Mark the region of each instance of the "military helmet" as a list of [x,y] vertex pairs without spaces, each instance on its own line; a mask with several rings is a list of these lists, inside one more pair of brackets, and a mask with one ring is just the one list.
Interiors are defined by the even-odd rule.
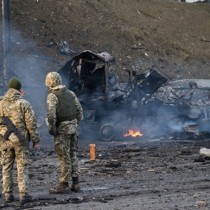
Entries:
[[53,88],[54,87],[62,84],[62,80],[60,74],[59,74],[56,72],[49,72],[46,77],[45,81],[45,85],[50,88]]

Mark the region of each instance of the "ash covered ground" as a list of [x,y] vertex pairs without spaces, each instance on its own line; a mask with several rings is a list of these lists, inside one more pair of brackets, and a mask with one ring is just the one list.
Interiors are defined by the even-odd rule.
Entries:
[[209,189],[210,185],[209,168],[210,160],[199,160],[199,149],[204,146],[209,146],[209,140],[183,140],[177,141],[162,139],[145,140],[138,139],[132,140],[128,139],[123,141],[115,141],[107,143],[103,142],[96,143],[97,151],[97,156],[95,161],[89,161],[89,142],[80,142],[79,151],[79,155],[81,170],[81,175],[80,179],[82,192],[76,193],[71,192],[65,195],[48,195],[48,189],[56,184],[58,179],[58,165],[55,153],[51,150],[45,150],[40,152],[36,160],[32,160],[30,168],[31,189],[34,201],[23,206],[19,206],[18,200],[9,206],[0,207],[3,209],[28,209],[39,210],[44,209],[48,210],[55,209],[79,209],[77,210],[92,209],[103,210],[107,209],[114,210],[127,209],[131,210],[148,209],[181,209],[185,210],[200,209],[205,210],[209,209]]
[[[59,70],[71,56],[59,53],[59,44],[66,41],[72,51],[79,52],[84,50],[101,51],[107,51],[116,57],[116,72],[122,80],[127,80],[127,74],[125,70],[135,69],[138,73],[153,65],[157,66],[170,80],[183,79],[209,79],[210,50],[210,24],[209,20],[210,12],[210,5],[205,3],[199,4],[190,4],[174,2],[163,0],[133,0],[128,4],[125,0],[113,1],[91,1],[73,0],[69,1],[35,0],[11,1],[11,47],[8,77],[15,75],[21,79],[26,93],[26,98],[31,102],[42,125],[44,121],[46,111],[44,103],[47,90],[44,85],[44,79],[47,72]],[[195,135],[188,136],[156,138],[116,139],[110,142],[80,139],[79,144],[79,157],[81,168],[81,175],[80,179],[82,191],[78,193],[70,193],[66,195],[48,195],[48,188],[58,184],[59,165],[53,149],[53,140],[48,134],[45,126],[41,126],[40,130],[41,140],[41,150],[36,159],[32,156],[30,169],[31,191],[35,201],[20,207],[18,201],[8,206],[0,206],[0,209],[31,209],[35,210],[48,209],[108,209],[113,210],[124,209],[141,210],[157,209],[186,210],[199,209],[206,210],[210,208],[209,190],[210,186],[209,169],[209,159],[198,159],[200,147],[210,147],[209,135],[199,136]],[[95,161],[89,161],[89,143],[96,143],[97,151],[97,157]],[[58,44],[50,45],[52,40]]]

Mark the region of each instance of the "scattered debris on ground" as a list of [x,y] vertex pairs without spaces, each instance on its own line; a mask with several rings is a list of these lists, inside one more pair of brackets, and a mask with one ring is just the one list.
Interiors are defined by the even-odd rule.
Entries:
[[[31,162],[30,171],[30,187],[34,199],[33,202],[28,203],[23,206],[19,206],[18,200],[13,203],[5,205],[1,204],[0,209],[8,210],[13,208],[18,209],[57,209],[62,206],[62,209],[90,209],[94,207],[96,209],[139,209],[139,204],[143,205],[145,209],[198,209],[197,205],[207,210],[209,206],[209,198],[208,193],[210,185],[209,169],[210,163],[209,158],[204,161],[195,161],[199,156],[199,150],[203,147],[209,147],[209,141],[204,139],[196,140],[180,140],[162,139],[144,140],[137,138],[138,139],[125,141],[100,142],[96,143],[97,154],[95,162],[89,159],[89,142],[80,142],[79,151],[79,155],[81,170],[81,175],[80,179],[81,185],[81,191],[78,193],[69,192],[69,194],[57,195],[50,195],[48,191],[52,185],[56,185],[58,181],[58,173],[59,171],[57,158],[53,150],[43,150],[40,152],[37,160]],[[15,195],[17,199],[17,187],[15,187]],[[16,178],[14,182],[16,186]],[[139,202],[137,206],[135,202]],[[126,202],[129,198],[129,203]]]

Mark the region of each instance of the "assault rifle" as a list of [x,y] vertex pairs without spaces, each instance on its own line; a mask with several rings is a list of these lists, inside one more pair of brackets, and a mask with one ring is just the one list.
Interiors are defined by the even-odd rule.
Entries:
[[[0,138],[3,138],[4,141],[7,141],[8,140],[10,135],[13,133],[16,135],[21,142],[22,143],[26,145],[27,141],[27,140],[22,134],[16,127],[9,118],[4,116],[0,116],[0,118],[7,127],[7,130],[5,134],[3,135],[5,136],[0,135]],[[34,156],[35,160],[37,159],[37,155],[35,151],[29,149],[29,152],[30,150],[33,156]]]
[[8,117],[2,116],[0,118],[7,127],[7,130],[3,137],[4,140],[8,140],[10,135],[13,133],[15,134],[22,143],[26,143],[26,139],[22,134],[16,127]]

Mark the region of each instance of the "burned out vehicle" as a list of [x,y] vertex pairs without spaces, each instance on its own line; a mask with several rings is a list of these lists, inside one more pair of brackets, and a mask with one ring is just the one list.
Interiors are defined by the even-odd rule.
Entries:
[[[185,119],[189,118],[189,120],[194,121],[194,125],[197,126],[197,133],[202,132],[210,132],[210,80],[204,79],[184,79],[182,80],[172,81],[168,83],[168,86],[170,86],[176,94],[175,101],[174,100],[175,105],[178,101],[184,104],[185,104],[186,108],[185,112],[180,112],[179,115],[181,115],[185,116]],[[186,119],[185,124],[187,121]]]
[[[59,70],[65,85],[76,93],[84,110],[84,119],[81,124],[81,136],[85,135],[85,138],[108,140],[121,138],[127,136],[127,132],[132,129],[139,132],[145,136],[160,135],[170,132],[176,131],[175,127],[179,127],[180,123],[182,127],[192,124],[196,124],[201,117],[201,115],[194,117],[190,116],[191,107],[189,105],[190,100],[186,99],[188,95],[194,93],[195,91],[184,89],[178,93],[170,90],[177,89],[169,83],[167,77],[164,75],[154,66],[139,74],[135,71],[128,71],[128,81],[124,82],[119,82],[118,77],[113,68],[115,58],[106,52],[98,53],[87,51],[77,54]],[[167,96],[169,90],[172,92]],[[163,95],[166,99],[161,98]]]

